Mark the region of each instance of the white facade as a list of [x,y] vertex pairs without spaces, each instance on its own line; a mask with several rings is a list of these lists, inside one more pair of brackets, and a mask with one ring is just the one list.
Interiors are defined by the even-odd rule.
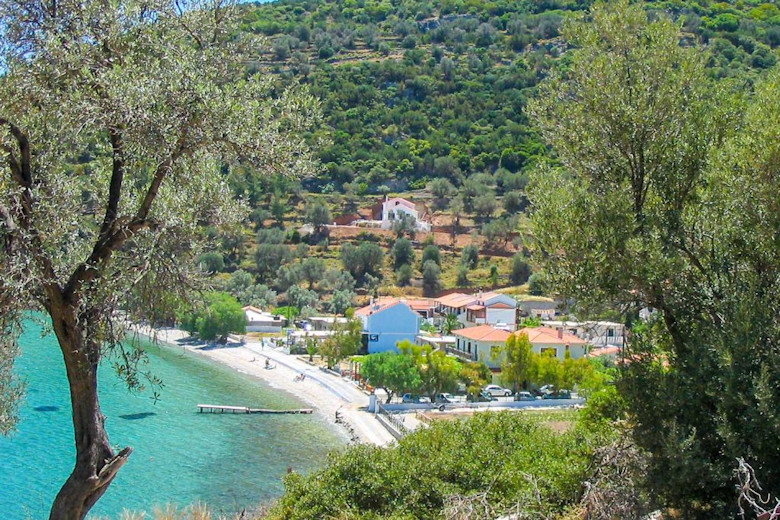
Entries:
[[261,332],[280,333],[285,321],[283,317],[274,315],[251,306],[243,307],[247,323],[246,328],[247,332]]
[[400,220],[405,216],[413,218],[416,224],[416,228],[421,231],[430,231],[431,227],[429,223],[421,221],[419,213],[416,208],[415,204],[405,199],[396,197],[385,200],[382,204],[381,229],[391,229],[393,222]]
[[465,326],[494,325],[513,330],[516,325],[516,316],[517,302],[513,297],[503,294],[491,292],[468,295],[456,293],[437,299],[437,310],[444,315],[455,314],[459,322]]
[[616,346],[625,346],[625,327],[622,323],[603,321],[586,321],[582,322],[572,321],[543,321],[543,325],[554,328],[560,328],[586,341],[591,345],[595,347]]

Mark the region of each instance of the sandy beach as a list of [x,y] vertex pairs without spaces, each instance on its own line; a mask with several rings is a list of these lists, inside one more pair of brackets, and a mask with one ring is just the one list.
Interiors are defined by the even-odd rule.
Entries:
[[[176,329],[156,329],[140,326],[131,326],[131,331],[154,341],[176,348],[183,348],[204,356],[240,372],[262,380],[272,387],[291,394],[310,406],[354,441],[384,446],[394,441],[392,436],[373,415],[366,410],[370,398],[352,382],[321,370],[296,357],[265,345],[258,341],[248,340],[242,344],[210,345],[185,341],[189,336],[186,332]],[[341,417],[342,424],[337,423],[337,415]],[[266,369],[266,359],[271,367]],[[306,376],[301,381],[300,375]]]

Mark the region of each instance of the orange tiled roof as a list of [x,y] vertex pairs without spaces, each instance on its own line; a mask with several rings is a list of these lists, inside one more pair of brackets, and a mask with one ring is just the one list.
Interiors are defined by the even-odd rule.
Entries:
[[494,309],[510,309],[514,308],[510,305],[502,302],[495,302],[497,303],[489,304],[488,306],[489,308]]
[[465,338],[477,341],[492,342],[505,342],[510,337],[511,333],[505,330],[498,329],[490,325],[482,325],[474,327],[466,328],[452,331],[452,335],[458,335]]
[[587,342],[570,333],[564,331],[561,338],[558,335],[558,330],[547,327],[535,327],[531,328],[525,328],[516,332],[519,334],[525,332],[528,336],[531,343],[552,344],[585,345]]
[[585,357],[596,357],[603,356],[607,355],[616,356],[620,353],[622,349],[617,346],[609,346],[603,347],[592,349]]
[[[384,202],[385,205],[390,205],[394,206],[399,205],[405,206],[411,209],[416,209],[414,203],[405,199],[398,197],[394,197],[396,198],[391,198]],[[397,204],[390,204],[395,203]]]
[[432,300],[426,299],[416,299],[412,300],[400,300],[407,304],[411,308],[416,311],[420,311],[424,310],[426,311],[434,307],[434,303]]
[[399,303],[403,303],[415,311],[426,311],[432,308],[433,304],[432,300],[426,299],[415,299],[411,300],[401,299],[394,297],[382,297],[375,300],[373,304],[366,306],[355,311],[355,315],[369,315],[383,310]]
[[477,298],[471,295],[460,293],[453,293],[436,299],[437,302],[443,306],[458,308],[473,304],[477,301]]
[[355,315],[363,315],[367,316],[386,309],[402,302],[396,298],[388,297],[380,298],[376,300],[371,304],[355,311]]
[[480,310],[484,310],[485,307],[482,305],[470,305],[466,307],[468,308],[466,309],[474,311]]

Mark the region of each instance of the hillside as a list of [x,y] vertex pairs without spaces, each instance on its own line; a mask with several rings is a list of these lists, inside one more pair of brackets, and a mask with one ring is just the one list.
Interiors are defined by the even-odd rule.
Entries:
[[[261,305],[289,304],[339,312],[349,305],[360,304],[371,294],[434,294],[443,289],[518,286],[536,269],[530,260],[525,190],[530,170],[541,160],[555,160],[524,113],[524,106],[553,67],[567,68],[567,44],[559,33],[566,18],[584,16],[591,2],[562,0],[485,2],[452,0],[436,3],[418,0],[375,1],[359,0],[284,0],[242,6],[241,30],[268,37],[267,51],[248,64],[250,73],[275,74],[283,84],[303,84],[321,100],[324,123],[308,137],[321,163],[313,177],[301,179],[230,171],[232,190],[250,203],[254,228],[233,234],[214,231],[222,246],[203,257],[202,264],[222,282],[218,284],[243,300]],[[681,45],[695,46],[706,52],[707,70],[712,78],[733,80],[738,89],[748,87],[767,69],[776,63],[780,38],[780,10],[774,4],[745,1],[737,3],[645,2],[646,9],[673,17],[681,28]],[[394,193],[427,207],[434,232],[413,234],[348,227],[305,231],[318,211],[324,224],[362,213],[388,193]],[[425,283],[423,253],[430,244],[440,249],[439,272],[429,270],[429,283]],[[408,234],[414,255],[398,260],[394,252],[397,236]],[[370,276],[347,265],[364,254]],[[541,275],[531,279],[536,294],[544,291]]]
[[[423,188],[431,178],[446,177],[457,185],[470,175],[483,172],[493,175],[499,192],[524,182],[518,178],[546,154],[546,149],[523,113],[524,104],[551,66],[565,66],[566,45],[558,34],[565,18],[580,15],[592,2],[566,0],[481,2],[462,0],[435,2],[417,0],[379,1],[334,0],[317,1],[284,0],[272,3],[245,6],[243,29],[271,37],[271,50],[252,65],[254,69],[272,71],[305,84],[322,100],[327,125],[316,136],[331,141],[318,152],[323,165],[317,180],[306,184],[310,190],[375,192]],[[717,2],[646,2],[647,9],[668,13],[681,23],[686,42],[703,45],[711,54],[709,65],[713,77],[735,77],[749,81],[776,62],[780,39],[780,11],[775,4],[755,1]]]

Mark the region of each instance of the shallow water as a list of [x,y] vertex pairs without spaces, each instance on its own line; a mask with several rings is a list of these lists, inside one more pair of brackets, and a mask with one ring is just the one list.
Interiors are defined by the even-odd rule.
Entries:
[[[345,436],[332,429],[320,415],[198,414],[195,404],[202,403],[274,408],[297,408],[305,406],[293,397],[279,392],[254,379],[180,349],[150,346],[148,369],[164,382],[156,404],[149,393],[130,394],[107,365],[101,367],[100,396],[111,441],[117,448],[129,445],[135,450],[108,491],[93,510],[92,515],[116,517],[123,509],[151,512],[154,506],[169,503],[183,506],[199,501],[207,503],[217,512],[237,512],[278,496],[284,491],[281,479],[289,467],[302,473],[324,465],[327,453],[345,445]],[[30,323],[20,342],[23,352],[15,368],[27,381],[28,387],[17,432],[8,438],[0,437],[0,516],[5,519],[47,518],[51,502],[72,468],[74,454],[70,407],[63,363],[55,339],[51,336],[41,338],[40,327]]]

